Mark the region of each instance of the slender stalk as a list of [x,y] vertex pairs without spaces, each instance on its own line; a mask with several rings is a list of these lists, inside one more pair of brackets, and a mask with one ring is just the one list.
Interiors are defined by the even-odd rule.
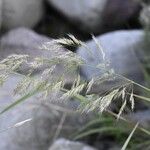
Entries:
[[127,146],[128,146],[129,142],[131,139],[133,135],[139,124],[140,123],[137,123],[128,137],[123,146],[121,149],[122,150],[126,150]]
[[[146,129],[142,127],[138,127],[138,129],[150,136],[150,131],[149,131]],[[126,119],[120,116],[120,119],[125,122],[131,125],[133,124],[133,123]],[[112,111],[106,110],[107,113],[115,117],[116,118],[117,118],[117,114],[113,113]]]

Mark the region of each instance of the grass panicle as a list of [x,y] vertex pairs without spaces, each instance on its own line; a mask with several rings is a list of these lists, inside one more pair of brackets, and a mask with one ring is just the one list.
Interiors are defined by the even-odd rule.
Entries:
[[[129,101],[131,105],[131,110],[134,110],[135,104],[135,98],[139,98],[146,101],[150,102],[150,98],[134,94],[133,85],[135,85],[149,92],[150,89],[146,87],[115,73],[112,67],[110,67],[110,63],[105,54],[105,52],[94,36],[92,36],[102,58],[97,66],[91,66],[90,64],[86,64],[81,58],[71,51],[67,51],[64,53],[59,52],[58,49],[63,47],[61,45],[74,46],[82,46],[87,49],[90,54],[91,49],[89,48],[82,42],[71,35],[68,35],[68,38],[64,38],[53,41],[54,45],[50,43],[46,43],[41,46],[41,50],[45,50],[50,51],[51,49],[55,49],[55,55],[50,59],[43,57],[30,58],[30,56],[26,55],[16,55],[16,54],[9,56],[0,62],[0,86],[14,73],[18,73],[18,71],[22,65],[26,64],[30,69],[29,73],[23,77],[23,78],[16,86],[14,90],[14,94],[20,95],[20,98],[0,112],[2,114],[9,110],[13,108],[17,105],[31,97],[37,94],[41,94],[43,99],[47,99],[50,94],[57,96],[60,91],[64,93],[59,97],[59,100],[67,100],[73,97],[79,100],[80,104],[78,110],[88,113],[92,111],[96,111],[102,113],[107,112],[110,105],[117,100],[122,101],[122,105],[117,116],[118,119],[121,118],[121,115]],[[90,67],[94,67],[100,69],[102,73],[101,76],[97,75],[88,82],[81,79],[80,75],[75,79],[70,89],[66,89],[64,80],[65,74],[70,72],[73,70],[78,70],[82,65],[86,65]],[[111,87],[104,93],[102,95],[98,94],[88,94],[95,83],[100,86],[106,81],[113,81],[117,78],[123,81],[123,84],[119,84],[115,87]],[[107,128],[98,129],[90,131],[84,135],[80,135],[83,136],[88,135],[92,133],[109,131],[116,130],[112,127]],[[122,150],[125,150],[135,130],[139,126],[137,124],[122,148]],[[42,67],[45,69],[36,76],[33,76],[32,73],[35,70]],[[64,69],[61,74],[56,74],[58,65],[62,65]],[[149,131],[146,132],[149,133]]]

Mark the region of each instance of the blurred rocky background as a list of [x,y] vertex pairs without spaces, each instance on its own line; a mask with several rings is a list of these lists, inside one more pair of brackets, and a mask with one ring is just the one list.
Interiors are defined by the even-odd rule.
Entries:
[[[96,36],[96,37],[106,52],[106,56],[111,60],[112,66],[116,72],[129,78],[143,85],[150,87],[150,4],[149,0],[0,0],[0,61],[11,54],[27,54],[33,56],[45,56],[49,58],[56,54],[52,48],[50,54],[40,51],[39,47],[41,46],[43,42],[50,42],[53,47],[53,39],[65,37],[67,34],[71,34],[83,41],[93,50],[92,53],[94,57],[89,57],[83,47],[72,49],[72,51],[83,57],[88,64],[97,65],[100,58],[97,54],[97,49],[94,42],[91,37],[91,34]],[[6,128],[24,119],[35,116],[35,121],[30,124],[29,122],[25,128],[14,129],[11,131],[0,133],[0,150],[97,150],[118,150],[120,147],[112,137],[101,136],[97,135],[81,141],[82,143],[68,140],[74,140],[68,136],[86,124],[93,117],[91,116],[86,117],[76,113],[74,117],[68,115],[68,120],[64,124],[71,130],[65,130],[58,134],[64,139],[57,139],[51,137],[56,134],[56,125],[60,124],[62,116],[64,115],[54,112],[54,116],[48,115],[52,113],[39,102],[37,102],[39,107],[34,111],[31,104],[35,102],[34,98],[29,103],[21,104],[21,107],[0,117],[0,129]],[[12,103],[12,89],[20,77],[13,76],[0,91],[0,100],[1,110],[8,104]],[[142,118],[140,115],[144,116],[143,125],[150,127],[150,110],[148,105],[139,103],[137,112],[128,117],[132,120],[137,121]],[[86,66],[83,66],[80,71],[85,80],[90,80],[96,74],[101,74],[96,69],[92,69]],[[25,107],[25,106],[30,108],[31,112],[27,115],[28,110],[21,109]],[[94,91],[102,91],[106,87],[100,87]],[[66,48],[60,48],[60,52],[65,52]],[[71,100],[71,105],[75,105]],[[92,145],[88,147],[86,144]]]
[[136,0],[125,0],[127,1],[119,0],[95,0],[91,1],[83,0],[82,1],[78,0],[74,1],[66,0],[25,0],[27,1],[21,0],[1,0],[0,3],[1,31],[8,31],[15,28],[20,27],[24,27],[31,28],[40,33],[45,34],[51,37],[58,37],[63,36],[68,33],[76,34],[78,36],[84,38],[82,39],[87,39],[92,34],[98,35],[106,32],[121,29],[136,29],[141,27],[138,16],[139,18],[140,11],[142,7],[140,2]]

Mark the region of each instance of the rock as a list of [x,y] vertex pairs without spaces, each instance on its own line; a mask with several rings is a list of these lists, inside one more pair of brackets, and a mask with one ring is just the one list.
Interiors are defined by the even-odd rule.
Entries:
[[88,33],[100,33],[106,28],[104,27],[111,28],[120,25],[124,23],[130,19],[135,16],[135,15],[138,11],[139,7],[139,5],[137,2],[128,0],[124,1],[125,0],[91,0],[93,1],[81,0],[83,1],[77,0],[73,1],[67,0],[47,0],[51,6],[55,8],[58,12],[62,14],[71,22],[76,25],[76,27]]
[[107,0],[107,3],[104,9],[104,12],[102,17],[103,21],[102,23],[104,28],[109,29],[109,30],[113,28],[111,27],[118,27],[124,24],[126,25],[129,20],[136,20],[134,19],[139,17],[138,16],[140,9],[141,5],[140,2],[134,0],[130,1],[132,0],[125,0],[127,1],[121,0]]
[[79,23],[81,28],[82,27],[83,30],[85,26],[87,28],[84,30],[89,30],[86,32],[89,32],[93,30],[96,26],[100,26],[101,22],[102,22],[101,17],[102,12],[106,3],[106,0],[98,1],[99,0],[90,1],[82,0],[82,2],[79,0],[73,1],[73,2],[69,0],[48,0],[49,3],[72,22],[76,24],[79,28]]
[[[39,35],[33,31],[29,29],[25,28],[18,28],[10,31],[4,35],[2,37],[0,41],[0,51],[1,55],[0,56],[0,60],[1,60],[12,54],[24,54],[28,55],[32,57],[43,57],[50,58],[56,56],[55,52],[57,49],[58,45],[52,41],[53,40],[45,36]],[[48,42],[52,44],[48,44],[52,47],[51,48],[49,51],[44,51],[41,49],[42,45],[46,44]],[[62,50],[59,46],[59,51],[61,51],[61,53],[65,51],[62,47]]]
[[120,150],[121,148],[122,147],[115,146],[109,149],[110,150]]
[[[49,134],[51,131],[52,125],[52,121],[54,117],[58,115],[55,111],[47,109],[36,97],[33,97],[28,99],[28,100],[21,103],[17,106],[9,111],[0,116],[0,129],[1,133],[0,136],[0,141],[2,142],[0,146],[0,149],[7,150],[28,150],[26,149],[35,150],[40,150],[49,146]],[[13,76],[9,78],[9,79],[4,85],[4,86],[0,88],[0,101],[1,107],[0,109],[1,111],[7,106],[14,102],[14,101],[18,98],[13,96],[13,91],[16,85],[22,78],[21,76]],[[15,124],[29,119],[33,119],[34,120],[28,122],[21,126],[16,128],[14,126]],[[51,112],[51,114],[48,113]]]
[[86,145],[82,143],[70,141],[65,139],[58,139],[58,140],[54,142],[52,146],[51,146],[49,150],[96,150],[96,149]]
[[[0,145],[0,149],[7,150],[24,150],[29,149],[34,150],[41,149],[47,146],[48,148],[48,140],[49,136],[47,133],[51,131],[47,128],[50,127],[52,123],[48,122],[50,118],[55,116],[55,114],[48,115],[48,110],[46,111],[45,112],[44,107],[39,108],[40,101],[39,100],[32,97],[26,101],[23,102],[15,108],[1,115],[0,120],[0,128],[1,132],[0,141],[3,143]],[[13,90],[22,77],[20,76],[14,76],[10,78],[0,90],[1,95],[0,100],[1,107],[0,110],[2,111],[5,107],[9,105],[17,99],[17,98],[13,96]],[[34,118],[34,120],[23,125],[17,128],[14,127],[15,124],[30,118]],[[7,130],[4,130],[8,128],[11,128]],[[39,131],[36,130],[39,129]]]
[[[116,73],[124,76],[139,83],[144,83],[144,81],[142,69],[140,65],[139,60],[137,56],[138,52],[142,52],[143,51],[142,47],[144,36],[144,32],[141,30],[134,30],[132,31],[121,31],[111,32],[97,37],[98,42],[100,43],[103,49],[107,59],[110,61],[110,67],[114,69]],[[89,51],[82,47],[80,47],[77,51],[78,55],[82,57],[88,65],[95,66],[101,63],[102,63],[102,55],[100,51],[98,49],[95,42],[92,40],[86,43],[89,48],[91,48],[91,52],[87,52]],[[81,67],[81,72],[85,78],[89,80],[93,77],[98,75],[102,75],[102,71],[100,69],[96,69],[85,65]],[[105,85],[101,88],[106,89],[104,88],[108,89],[109,85],[111,87],[116,84],[113,80],[112,82],[105,83]],[[141,56],[142,55],[138,56],[141,57]]]
[[[59,101],[58,96],[50,95],[47,100],[42,100],[41,94],[37,94],[22,102],[13,108],[3,114],[0,115],[0,139],[1,143],[0,145],[0,149],[5,150],[28,150],[26,149],[34,150],[38,150],[47,149],[53,140],[58,137],[64,137],[68,138],[86,123],[90,119],[90,115],[83,115],[76,113],[72,111],[76,106],[75,101],[69,101],[65,103]],[[17,75],[11,75],[2,87],[0,87],[0,111],[1,111],[15,101],[21,96],[14,96],[13,91],[17,83],[24,77]],[[56,131],[61,120],[62,116],[65,116],[64,124],[62,125],[62,129],[57,137],[55,137]],[[26,120],[26,123],[15,126],[15,124]],[[30,122],[29,119],[33,119]]]
[[141,125],[146,128],[149,128],[150,126],[150,119],[149,114],[150,116],[150,110],[144,110],[142,111],[138,111],[134,113],[127,115],[129,116],[124,116],[129,120],[130,120],[135,123],[139,122],[140,124]]
[[0,5],[2,16],[2,27],[5,29],[10,29],[22,26],[31,28],[35,26],[41,19],[43,15],[44,11],[43,0],[8,0],[1,0],[1,5]]

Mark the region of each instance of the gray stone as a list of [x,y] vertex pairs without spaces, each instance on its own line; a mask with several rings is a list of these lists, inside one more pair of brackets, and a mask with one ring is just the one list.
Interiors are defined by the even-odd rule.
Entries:
[[49,149],[50,150],[96,150],[96,149],[86,145],[82,143],[70,141],[65,139],[58,139],[58,141],[57,139]]
[[[53,142],[54,139],[60,137],[64,137],[68,138],[86,123],[91,117],[83,114],[83,115],[76,113],[72,111],[76,106],[76,102],[75,104],[74,101],[68,101],[68,103],[60,102],[58,97],[50,94],[50,96],[44,101],[40,94],[37,94],[29,98],[3,114],[0,115],[0,139],[1,143],[0,145],[0,149],[5,150],[28,150],[26,149],[35,150],[43,150],[48,149],[49,145]],[[13,75],[9,77],[9,78],[0,89],[0,111],[1,111],[8,106],[17,100],[21,96],[17,95],[14,95],[14,89],[16,85],[23,77],[18,75]],[[60,132],[56,137],[55,135],[57,129],[63,115],[66,116]],[[33,119],[31,121],[27,122],[20,126],[15,127],[15,124],[29,119]]]
[[[124,76],[130,79],[140,83],[144,83],[143,73],[142,70],[141,65],[137,56],[139,53],[143,52],[143,48],[142,47],[144,36],[144,32],[141,30],[135,30],[131,31],[121,31],[111,32],[97,37],[98,42],[100,43],[106,56],[106,57],[110,62],[111,69],[112,67],[116,73]],[[93,40],[86,42],[87,46],[91,49],[91,52],[87,52],[89,51],[82,47],[80,47],[77,51],[78,55],[82,57],[87,65],[82,66],[81,68],[81,72],[87,80],[89,80],[95,76],[100,76],[102,75],[102,71],[100,69],[96,69],[92,67],[86,66],[88,65],[95,66],[101,63],[102,63],[102,54],[98,49],[96,44]],[[109,86],[113,87],[111,86],[116,83],[112,82],[108,82],[101,88],[108,89]],[[139,56],[142,57],[142,55]]]
[[84,0],[76,0],[72,1],[68,0],[47,0],[51,6],[52,6],[65,16],[69,21],[76,25],[79,29],[83,30],[88,33],[98,33],[102,32],[105,28],[105,27],[109,28],[115,26],[117,26],[125,22],[130,18],[134,16],[138,9],[138,3],[134,1],[126,0],[127,1],[121,0],[94,0],[90,1]]
[[[43,149],[48,148],[49,143],[50,133],[52,133],[51,129],[53,125],[52,125],[54,118],[54,117],[58,115],[54,110],[50,110],[45,107],[44,106],[44,102],[43,105],[41,100],[35,97],[33,97],[21,103],[17,106],[9,111],[0,116],[0,140],[1,142],[0,149],[7,150],[25,150],[29,149],[34,150],[39,150]],[[0,88],[0,95],[1,93],[0,102],[1,106],[0,110],[2,110],[7,106],[14,102],[17,98],[17,97],[13,95],[13,91],[16,86],[16,85],[20,80],[23,77],[19,76],[13,76],[9,78],[9,79],[4,85],[4,86]],[[31,118],[33,119],[33,120],[19,127],[14,127],[15,124]]]
[[35,26],[41,19],[43,15],[44,9],[43,4],[43,0],[8,0],[1,0],[0,6],[1,10],[2,23],[2,27],[6,29],[10,29],[22,26],[31,28]]
[[[40,35],[29,29],[25,28],[18,28],[10,31],[4,35],[2,37],[0,40],[0,51],[1,55],[0,56],[0,60],[1,60],[12,54],[24,54],[28,55],[32,57],[40,57],[51,58],[56,56],[56,49],[58,52],[59,50],[61,54],[64,53],[65,50],[57,44],[51,39],[45,36],[41,35]],[[50,50],[42,50],[42,48],[41,48],[45,43],[45,46],[47,42],[49,42]]]
[[126,116],[125,117],[129,120],[130,120],[135,123],[139,122],[140,124],[141,125],[146,128],[149,128],[150,126],[150,110],[148,109],[149,110],[138,111],[134,113],[130,114]]

